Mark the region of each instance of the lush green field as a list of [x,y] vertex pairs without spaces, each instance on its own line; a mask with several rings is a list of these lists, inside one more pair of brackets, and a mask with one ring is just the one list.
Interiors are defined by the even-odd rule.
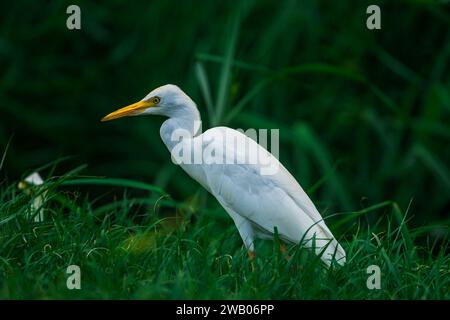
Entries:
[[[71,31],[66,28],[66,8],[72,2],[57,0],[46,3],[20,1],[0,4],[0,228],[0,298],[184,298],[399,299],[450,299],[450,252],[449,248],[450,198],[450,15],[446,1],[407,0],[378,2],[382,10],[382,30],[366,29],[366,8],[372,1],[154,1],[109,1],[101,5],[86,1],[77,2],[82,11],[82,30]],[[98,119],[117,108],[139,100],[152,89],[167,82],[177,84],[195,100],[204,119],[203,128],[224,124],[233,128],[280,129],[280,160],[304,187],[348,253],[348,263],[342,268],[325,269],[316,257],[299,248],[289,248],[290,261],[279,254],[278,242],[259,242],[253,270],[231,219],[209,194],[170,161],[170,155],[158,137],[161,119],[141,117],[103,124]],[[47,182],[45,186],[28,194],[18,188],[18,183],[37,169]],[[66,267],[72,264],[81,266],[82,291],[66,289]],[[369,290],[366,285],[368,266],[377,264],[381,270],[381,290]],[[44,222],[36,223],[29,215],[33,201],[44,194]]]
[[[448,252],[448,240],[417,245],[416,239],[437,226],[409,229],[407,225],[407,212],[402,211],[396,203],[386,202],[358,211],[340,214],[332,229],[342,231],[342,243],[347,250],[348,262],[344,267],[325,268],[318,258],[305,249],[290,247],[287,257],[280,253],[278,241],[258,244],[257,249],[258,254],[252,266],[232,223],[221,211],[205,210],[202,202],[180,203],[170,200],[164,192],[152,186],[125,180],[73,178],[72,174],[48,183],[42,187],[47,198],[44,222],[34,223],[28,209],[31,205],[29,197],[16,194],[14,185],[3,189],[0,222],[2,227],[0,295],[4,298],[82,298],[187,299],[227,299],[231,298],[288,299],[450,299],[450,256]],[[113,203],[95,205],[100,199],[91,199],[85,195],[64,191],[68,186],[94,184],[124,186],[147,190],[151,194],[140,199],[126,192]],[[66,288],[67,267],[73,264],[81,267],[81,290],[70,290]],[[367,286],[368,273],[367,268],[372,265],[380,266],[381,273],[381,289],[369,290]],[[162,218],[160,213],[164,208],[177,211],[171,218]],[[379,216],[373,224],[367,226],[362,218],[368,215]],[[35,197],[42,195],[43,191],[35,190]]]

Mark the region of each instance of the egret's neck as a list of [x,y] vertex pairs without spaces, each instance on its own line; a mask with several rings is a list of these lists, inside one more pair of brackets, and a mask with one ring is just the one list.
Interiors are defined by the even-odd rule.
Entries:
[[160,131],[161,138],[169,150],[171,152],[176,144],[180,143],[181,139],[191,139],[197,135],[201,130],[201,118],[199,112],[195,106],[186,106],[187,108],[183,111],[173,115],[162,124]]

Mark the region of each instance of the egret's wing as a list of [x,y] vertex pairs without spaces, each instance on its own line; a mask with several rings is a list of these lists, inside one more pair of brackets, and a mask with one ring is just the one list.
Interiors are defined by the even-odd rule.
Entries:
[[[281,237],[292,242],[298,243],[308,230],[307,236],[314,234],[317,239],[324,239],[315,242],[317,247],[324,246],[333,239],[329,249],[337,248],[337,258],[345,257],[345,253],[336,241],[312,202],[295,179],[281,164],[277,159],[254,141],[238,131],[223,127],[219,127],[205,131],[203,139],[203,147],[218,150],[223,147],[224,152],[222,162],[223,164],[214,164],[213,162],[218,160],[217,154],[208,158],[208,154],[204,154],[202,168],[208,184],[210,191],[220,202],[251,222],[259,229],[264,232],[273,233],[275,225]],[[279,169],[272,175],[261,175],[261,164],[235,163],[227,165],[225,157],[231,153],[235,153],[235,159],[247,157],[249,152],[255,152],[255,150],[265,155],[270,164]],[[236,137],[247,144],[247,148],[243,150],[238,148],[229,141],[230,136]],[[223,137],[228,137],[224,142]]]
[[[324,222],[322,217],[313,203],[297,181],[279,161],[265,149],[254,141],[238,131],[223,127],[216,127],[205,132],[204,146],[211,147],[214,143],[218,150],[222,142],[220,139],[226,134],[239,137],[248,144],[247,150],[255,150],[268,158],[272,166],[279,169],[273,174],[267,175],[261,175],[261,165],[257,164],[235,164],[228,166],[214,166],[216,170],[225,173],[221,177],[233,176],[239,180],[241,184],[247,184],[248,179],[252,179],[256,183],[252,185],[256,188],[258,182],[262,186],[268,186],[271,188],[277,187],[283,190],[304,212],[313,221],[322,227],[325,233],[332,235]],[[227,153],[238,153],[243,150],[234,148],[234,146],[227,144],[225,147]],[[239,181],[235,181],[234,186],[236,187]],[[208,174],[212,168],[204,174]]]

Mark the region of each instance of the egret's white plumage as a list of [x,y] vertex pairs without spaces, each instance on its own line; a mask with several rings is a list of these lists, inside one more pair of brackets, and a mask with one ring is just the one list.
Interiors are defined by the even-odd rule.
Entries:
[[[246,247],[250,252],[254,252],[254,238],[272,238],[276,227],[280,238],[287,242],[315,248],[317,254],[322,254],[322,260],[329,265],[333,257],[341,264],[345,264],[345,252],[326,225],[313,203],[296,180],[273,155],[253,140],[240,132],[226,127],[215,127],[199,135],[200,115],[195,104],[181,89],[174,85],[165,85],[154,90],[139,102],[111,113],[102,120],[107,121],[121,117],[151,114],[168,116],[168,119],[161,125],[160,136],[171,153],[180,145],[180,141],[173,138],[175,131],[180,130],[188,133],[181,142],[187,151],[198,152],[202,155],[202,163],[180,163],[181,167],[215,197],[234,221]],[[248,152],[257,152],[265,157],[264,165],[279,168],[273,174],[261,175],[261,163],[240,162],[227,163],[225,157],[230,154],[236,157],[248,157]],[[223,151],[219,156],[224,158],[218,162],[218,155],[202,152],[207,148]],[[242,151],[234,143],[230,143],[230,137],[246,144],[247,148]]]

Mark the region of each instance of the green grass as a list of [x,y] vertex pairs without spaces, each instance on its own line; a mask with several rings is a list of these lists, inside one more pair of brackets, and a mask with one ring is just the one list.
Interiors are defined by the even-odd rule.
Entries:
[[[283,1],[263,0],[231,1],[110,1],[101,5],[85,0],[77,1],[82,11],[82,30],[72,31],[65,29],[67,0],[55,0],[48,3],[21,1],[0,5],[0,66],[0,213],[0,298],[322,298],[441,298],[449,298],[450,132],[450,17],[446,1],[378,0],[382,13],[382,30],[370,31],[365,28],[366,8],[372,1]],[[98,119],[113,110],[140,99],[154,87],[167,83],[178,84],[198,105],[206,129],[218,124],[235,128],[280,129],[280,160],[309,194],[350,255],[346,267],[326,271],[311,254],[291,248],[291,262],[279,256],[276,243],[259,242],[255,269],[252,273],[238,234],[224,210],[179,168],[170,163],[170,156],[158,135],[161,119],[141,117],[101,125]],[[46,222],[35,224],[26,213],[34,199],[17,189],[17,184],[34,167],[47,177]],[[82,291],[65,290],[66,268],[71,263],[82,266]],[[382,269],[382,290],[368,291],[366,268],[374,263]],[[82,162],[89,166],[71,170]]]
[[[46,189],[45,221],[36,223],[28,213],[33,197],[18,191],[15,183],[2,185],[0,193],[0,297],[4,299],[59,299],[63,298],[114,299],[382,299],[450,299],[450,258],[446,230],[435,226],[409,229],[407,211],[402,211],[397,204],[389,201],[372,206],[360,211],[337,214],[329,225],[339,237],[348,254],[348,263],[343,267],[324,268],[319,259],[307,250],[294,246],[289,249],[289,261],[280,253],[278,241],[258,241],[256,258],[253,271],[236,229],[224,211],[212,204],[212,209],[204,209],[196,198],[184,203],[174,201],[163,191],[143,183],[120,179],[79,178],[78,169],[60,178],[50,178],[40,191],[34,189],[34,196],[39,196]],[[73,264],[81,266],[81,290],[67,290],[66,285],[66,267]],[[381,290],[369,290],[366,285],[369,265],[378,265],[381,270]],[[95,199],[91,199],[85,189],[87,185],[100,185],[110,191]],[[427,234],[432,230],[443,235],[431,243]],[[373,223],[367,224],[367,216],[373,216]],[[113,202],[106,199],[113,197]]]

